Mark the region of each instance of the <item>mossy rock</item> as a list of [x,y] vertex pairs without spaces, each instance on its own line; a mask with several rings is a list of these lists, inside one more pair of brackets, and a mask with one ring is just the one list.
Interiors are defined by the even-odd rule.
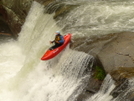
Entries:
[[98,66],[96,66],[95,69],[94,78],[99,80],[103,80],[105,78],[106,74],[103,68]]

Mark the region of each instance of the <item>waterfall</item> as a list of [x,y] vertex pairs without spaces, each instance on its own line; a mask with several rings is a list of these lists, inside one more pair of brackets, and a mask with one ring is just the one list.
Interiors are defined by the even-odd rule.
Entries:
[[108,74],[103,82],[102,86],[98,93],[97,93],[91,97],[86,100],[87,101],[112,101],[112,97],[113,98],[110,94],[115,87],[115,86],[114,82],[109,74]]
[[[63,33],[61,28],[57,26],[56,22],[53,18],[53,14],[45,14],[43,6],[36,2],[33,2],[33,3],[30,10],[25,22],[20,33],[19,32],[19,37],[17,41],[12,41],[5,43],[2,44],[4,49],[4,45],[7,49],[10,49],[9,52],[9,57],[4,60],[10,59],[6,62],[7,63],[1,62],[2,67],[6,63],[10,65],[6,67],[13,69],[12,71],[9,71],[8,76],[3,75],[8,78],[7,79],[3,81],[0,82],[1,87],[0,88],[0,100],[7,101],[75,101],[80,94],[82,93],[86,86],[90,77],[91,73],[89,72],[92,68],[94,60],[93,57],[83,52],[79,52],[74,50],[71,50],[68,45],[59,55],[52,59],[47,61],[41,61],[40,59],[44,53],[50,46],[49,41],[53,40],[55,31],[59,30],[60,31],[65,35],[67,33]],[[11,72],[16,68],[15,66],[19,67],[13,73]],[[2,51],[2,56],[6,54]],[[12,58],[11,55],[17,55]],[[12,64],[12,61],[16,62]],[[12,48],[15,50],[11,50]],[[15,60],[9,60],[11,59]],[[6,46],[7,43],[7,48]]]
[[[133,97],[134,86],[133,88],[134,85],[134,78],[128,79],[128,80],[126,79],[120,86],[116,86],[114,81],[109,74],[108,74],[104,80],[100,90],[95,94],[92,96],[84,100],[85,101],[133,101],[134,98]],[[115,96],[112,95],[115,93]]]
[[[54,39],[54,35],[55,31],[60,30],[63,36],[68,33],[72,33],[72,38],[78,38],[82,36],[87,37],[95,34],[97,35],[102,34],[113,33],[123,31],[133,31],[133,21],[134,23],[133,14],[134,9],[133,5],[132,0],[128,0],[128,2],[125,0],[120,0],[116,1],[112,0],[81,0],[58,0],[63,4],[67,5],[76,6],[62,18],[61,16],[57,21],[53,19],[54,14],[46,14],[44,10],[44,6],[34,1],[32,4],[31,8],[19,35],[18,40],[10,40],[6,42],[0,44],[0,101],[77,101],[78,96],[84,91],[88,83],[90,83],[91,72],[94,61],[93,56],[82,52],[70,49],[69,45],[56,57],[48,61],[41,61],[40,59],[46,50],[51,46],[49,41]],[[130,101],[129,99],[133,92],[133,79],[129,79],[129,84],[127,89],[115,98],[112,95],[116,88],[114,82],[108,73],[100,89],[97,93],[93,95],[88,97],[87,99],[83,99],[83,101]]]

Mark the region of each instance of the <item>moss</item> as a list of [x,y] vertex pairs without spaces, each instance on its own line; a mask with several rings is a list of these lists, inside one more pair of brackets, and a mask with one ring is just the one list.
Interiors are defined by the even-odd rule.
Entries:
[[103,80],[105,78],[106,74],[102,67],[97,66],[96,65],[95,70],[94,78],[99,80]]

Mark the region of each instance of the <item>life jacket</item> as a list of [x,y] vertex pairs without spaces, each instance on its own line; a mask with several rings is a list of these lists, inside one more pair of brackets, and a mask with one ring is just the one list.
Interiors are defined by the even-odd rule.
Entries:
[[60,35],[56,35],[55,40],[56,41],[57,41],[61,40]]
[[55,40],[55,41],[59,41],[60,43],[64,43],[64,39],[62,35],[56,35]]

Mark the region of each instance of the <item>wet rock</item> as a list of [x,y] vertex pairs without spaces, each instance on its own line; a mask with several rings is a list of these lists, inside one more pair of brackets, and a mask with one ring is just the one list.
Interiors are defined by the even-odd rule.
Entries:
[[77,101],[83,101],[85,99],[90,97],[94,94],[98,92],[101,86],[102,82],[101,80],[96,79],[93,77],[92,76],[89,80],[88,84],[87,85],[87,86],[83,92],[84,93],[82,93],[78,96]]
[[3,0],[2,0],[0,6],[0,11],[1,19],[8,25],[13,36],[14,37],[16,37],[17,38],[19,31],[20,33],[21,27],[22,26],[24,22],[26,17],[31,5],[31,1],[33,0],[28,0],[30,1],[26,0],[21,1],[19,0],[12,0],[12,3],[11,1]]
[[[72,44],[72,48],[76,50],[83,51],[91,55],[93,55],[102,66],[106,72],[106,73],[110,73],[112,77],[115,82],[116,87],[115,88],[111,93],[111,95],[115,98],[119,98],[123,100],[121,101],[126,101],[126,99],[133,99],[133,92],[129,92],[127,97],[123,98],[121,97],[124,96],[125,92],[128,91],[129,87],[129,80],[133,78],[134,76],[134,51],[133,53],[134,47],[134,33],[132,32],[123,32],[121,33],[116,33],[105,35],[96,36],[92,36],[88,38],[87,37],[83,37],[80,39],[73,39],[74,43]],[[87,91],[91,92],[89,93],[92,94],[96,92],[93,92],[98,90],[92,90],[93,86],[97,83],[93,83],[92,85],[88,86]],[[100,83],[96,81],[98,84]],[[98,87],[100,86],[95,86]],[[101,83],[100,84],[101,86]],[[87,93],[86,94],[87,96]]]
[[[116,87],[111,93],[113,97],[121,96],[119,97],[121,97],[123,93],[124,95],[125,91],[128,91],[129,87],[129,80],[132,79],[133,79],[134,75],[134,71],[133,67],[128,67],[130,68],[126,67],[119,67],[118,70],[113,71],[110,73],[113,78],[116,82],[115,83]],[[134,94],[132,93],[134,92],[129,92],[128,96],[129,94],[129,99],[134,97],[130,95]]]
[[122,81],[122,83],[115,87],[115,88],[111,93],[111,95],[115,98],[120,95],[122,94],[120,93],[124,93],[127,89],[129,84],[127,79],[124,79],[124,81]]
[[12,35],[8,33],[0,33],[0,43],[6,42],[12,39],[13,39]]
[[24,1],[16,0],[12,0],[12,2],[7,0],[1,0],[0,3],[0,16],[3,21],[7,24],[11,32],[11,35],[15,38],[17,38],[19,33],[21,29],[21,26],[24,24],[25,20],[26,17],[28,13],[30,8],[33,1],[35,1],[43,5],[44,5],[44,9],[45,9],[44,13],[48,13],[50,14],[55,13],[54,18],[56,20],[60,19],[61,15],[63,17],[68,13],[66,12],[72,11],[70,10],[76,7],[76,5],[71,5],[63,4],[65,3],[60,1],[54,0],[22,0]]
[[46,1],[42,4],[45,6],[46,12],[47,13],[51,14],[54,13],[55,13],[54,18],[55,19],[57,20],[59,16],[60,18],[62,16],[63,17],[71,10],[75,7],[77,6],[75,5],[69,5],[65,4],[60,1],[60,4],[58,1],[54,0],[49,0],[47,1]]
[[[1,17],[6,23],[9,27],[12,33],[13,37],[17,37],[19,32],[20,32],[22,24],[23,25],[25,21],[25,19],[28,13],[32,3],[34,0],[22,0],[24,1],[16,0],[12,0],[12,3],[11,1],[3,0],[1,1],[0,2],[0,13]],[[57,17],[62,15],[62,16],[68,12],[73,6],[71,5],[66,5],[55,0],[35,0],[36,1],[44,5],[44,7],[46,10],[47,11],[43,13],[48,13],[50,14],[55,12],[54,18],[58,18]]]
[[[93,55],[93,56],[98,58],[102,64],[102,65],[107,73],[110,73],[111,71],[118,70],[118,67],[134,67],[134,43],[134,33],[132,32],[121,32],[123,33],[118,33],[105,35],[99,36],[94,36],[87,38],[82,38],[78,41],[77,40],[79,39],[74,39],[74,42],[72,48],[81,51],[83,51],[89,54]],[[78,43],[74,43],[77,41]],[[83,41],[87,40],[86,41],[86,42]]]
[[78,97],[76,101],[83,101],[87,98],[91,97],[93,94],[90,92],[86,92],[88,91],[85,92]]
[[98,53],[100,54],[98,55],[100,60],[101,60],[102,63],[105,68],[106,71],[111,72],[109,71],[120,69],[117,67],[134,67],[134,52],[132,51],[134,48],[134,44],[133,46],[134,40],[133,41],[134,35],[134,33],[130,32],[126,32],[118,34],[117,35],[116,39],[107,44],[104,45],[102,51]]
[[121,79],[130,79],[134,77],[134,67],[119,67],[118,70],[113,71],[110,73],[114,79],[114,80],[118,82],[121,81],[123,80]]

